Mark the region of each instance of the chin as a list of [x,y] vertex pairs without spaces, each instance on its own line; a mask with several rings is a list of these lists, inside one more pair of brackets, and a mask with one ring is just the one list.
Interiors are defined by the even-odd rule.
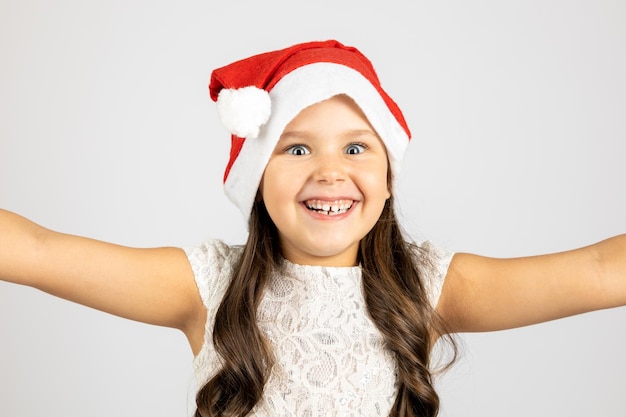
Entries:
[[331,248],[327,247],[308,251],[308,255],[312,262],[314,262],[320,265],[329,266],[353,266],[357,264],[358,245],[355,246]]

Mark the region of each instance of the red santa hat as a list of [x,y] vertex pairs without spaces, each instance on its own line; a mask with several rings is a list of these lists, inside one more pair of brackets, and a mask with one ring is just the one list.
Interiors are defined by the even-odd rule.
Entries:
[[216,103],[219,116],[223,124],[231,134],[231,145],[230,158],[224,174],[224,185],[226,194],[241,211],[247,222],[266,165],[276,144],[286,125],[306,107],[341,94],[351,97],[361,109],[386,146],[393,176],[397,177],[403,155],[411,136],[410,131],[399,108],[383,89],[371,62],[358,50],[333,40],[297,44],[285,49],[259,54],[213,70],[209,87],[211,97]]

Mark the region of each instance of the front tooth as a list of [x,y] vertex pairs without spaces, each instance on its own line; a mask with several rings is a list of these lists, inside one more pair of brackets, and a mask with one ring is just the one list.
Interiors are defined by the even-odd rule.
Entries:
[[314,210],[330,212],[336,213],[341,211],[345,211],[351,207],[353,202],[349,200],[340,200],[333,202],[326,202],[318,200],[312,200],[307,202],[307,207]]

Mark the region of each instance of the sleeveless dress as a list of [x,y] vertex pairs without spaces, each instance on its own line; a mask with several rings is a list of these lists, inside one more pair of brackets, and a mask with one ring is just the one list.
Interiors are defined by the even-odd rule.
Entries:
[[[259,327],[271,345],[276,360],[264,389],[263,397],[251,412],[251,416],[291,417],[296,416],[318,417],[327,416],[388,416],[397,394],[396,364],[392,354],[385,348],[383,337],[368,315],[362,290],[360,267],[331,267],[296,265],[284,259],[282,268],[271,276],[258,310]],[[198,388],[202,387],[222,366],[211,341],[215,315],[229,282],[233,267],[242,251],[241,246],[230,246],[219,240],[210,240],[195,248],[184,248],[193,270],[200,295],[207,310],[204,344],[193,362]],[[421,249],[418,263],[432,306],[437,303],[452,255],[428,242],[418,245]]]

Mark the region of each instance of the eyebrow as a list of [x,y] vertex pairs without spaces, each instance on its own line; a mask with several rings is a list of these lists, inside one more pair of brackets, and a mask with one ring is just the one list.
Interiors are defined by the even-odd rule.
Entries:
[[[368,129],[349,129],[340,133],[340,136],[345,137],[351,137],[370,136],[378,138],[378,134],[374,130]],[[279,140],[294,138],[307,138],[312,135],[305,131],[294,130],[289,131],[285,131],[280,135]]]
[[343,135],[350,137],[359,136],[371,136],[378,137],[378,135],[374,130],[370,129],[353,129],[355,130],[350,130],[343,133]]

